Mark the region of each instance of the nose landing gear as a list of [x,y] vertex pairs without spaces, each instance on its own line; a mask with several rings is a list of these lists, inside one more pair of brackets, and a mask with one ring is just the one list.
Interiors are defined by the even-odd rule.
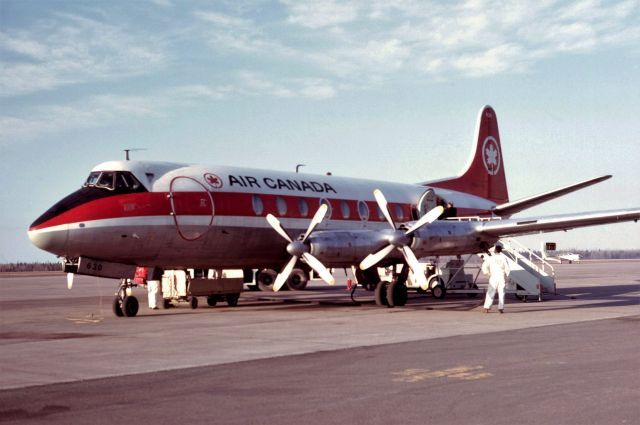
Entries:
[[139,302],[135,296],[130,295],[132,288],[137,286],[131,279],[121,279],[120,284],[114,298],[112,306],[114,314],[118,317],[134,317],[137,315],[139,308]]

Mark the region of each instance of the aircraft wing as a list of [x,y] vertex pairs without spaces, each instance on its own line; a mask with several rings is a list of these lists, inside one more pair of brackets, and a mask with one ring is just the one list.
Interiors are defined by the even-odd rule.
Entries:
[[478,229],[482,233],[499,238],[503,237],[537,233],[567,230],[575,228],[582,227],[627,221],[636,221],[640,220],[640,208],[636,209],[631,209],[573,214],[540,217],[526,218],[497,219],[482,223]]
[[498,216],[508,216],[556,198],[601,182],[613,177],[610,175],[606,175],[578,183],[540,194],[496,206],[492,212]]

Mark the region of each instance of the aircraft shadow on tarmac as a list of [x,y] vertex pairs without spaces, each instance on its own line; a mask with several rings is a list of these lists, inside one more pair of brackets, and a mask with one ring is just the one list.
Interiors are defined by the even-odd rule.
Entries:
[[[557,294],[544,294],[542,303],[530,298],[526,303],[517,299],[512,295],[507,295],[505,303],[522,306],[509,312],[512,313],[521,313],[533,311],[540,311],[619,307],[639,305],[640,301],[639,293],[640,285],[626,285],[592,286],[564,288],[559,289]],[[367,291],[356,291],[354,295],[354,302],[349,299],[348,293],[338,297],[323,299],[320,295],[316,297],[311,294],[293,292],[270,299],[277,302],[273,305],[282,303],[294,306],[299,310],[302,304],[314,309],[327,306],[336,307],[375,306],[372,293]],[[455,311],[470,311],[480,308],[484,301],[484,294],[479,294],[474,298],[470,298],[463,294],[448,294],[446,298],[441,300],[435,299],[428,295],[420,295],[410,292],[407,304],[398,308],[411,309],[442,310]],[[335,288],[314,288],[313,292],[327,295],[331,292],[335,293]],[[576,301],[576,305],[567,305],[566,300]],[[246,305],[241,301],[239,307]]]

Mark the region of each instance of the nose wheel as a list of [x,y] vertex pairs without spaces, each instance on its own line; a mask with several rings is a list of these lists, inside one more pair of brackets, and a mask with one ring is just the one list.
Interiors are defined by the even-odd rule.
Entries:
[[112,306],[114,314],[118,317],[134,317],[137,315],[139,308],[139,303],[136,297],[129,294],[132,287],[138,286],[129,279],[121,279],[120,284],[113,300]]

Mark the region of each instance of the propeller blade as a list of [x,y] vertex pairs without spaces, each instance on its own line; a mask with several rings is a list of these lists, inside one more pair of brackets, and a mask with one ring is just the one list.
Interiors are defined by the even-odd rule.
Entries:
[[275,280],[272,288],[274,292],[278,292],[285,283],[290,275],[299,257],[293,256],[286,265],[282,271],[278,275]]
[[365,270],[373,266],[379,262],[383,259],[396,247],[390,244],[375,253],[370,254],[361,262],[359,266],[361,270]]
[[303,257],[307,263],[313,270],[317,272],[320,277],[327,283],[330,285],[335,285],[335,280],[328,269],[318,260],[315,257],[308,253],[303,253]]
[[328,208],[327,204],[322,204],[318,209],[315,214],[301,242],[305,242],[310,234],[311,234],[317,225],[321,223],[325,216]]
[[271,214],[268,214],[266,218],[270,225],[284,238],[289,242],[292,242],[292,239],[286,231],[282,226],[280,222],[276,217]]
[[67,286],[69,290],[71,290],[73,286],[74,274],[75,273],[67,273]]
[[373,193],[379,207],[382,211],[385,217],[391,226],[393,230],[396,230],[396,226],[390,214],[387,201],[383,193],[379,189],[375,189]]
[[409,267],[410,267],[417,282],[423,290],[428,290],[428,282],[425,276],[424,269],[422,265],[418,260],[412,250],[407,246],[403,246],[402,249],[405,259]]
[[437,220],[439,216],[443,213],[444,209],[442,206],[437,206],[421,217],[414,225],[409,228],[405,234],[408,236],[410,235],[423,226]]

